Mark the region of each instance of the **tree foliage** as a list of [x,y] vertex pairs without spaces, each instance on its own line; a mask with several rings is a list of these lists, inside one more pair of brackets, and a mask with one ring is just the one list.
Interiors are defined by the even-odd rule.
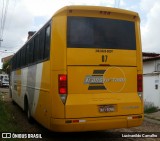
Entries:
[[10,65],[8,60],[7,62],[3,63],[2,67],[2,71],[6,73],[10,73],[9,72]]

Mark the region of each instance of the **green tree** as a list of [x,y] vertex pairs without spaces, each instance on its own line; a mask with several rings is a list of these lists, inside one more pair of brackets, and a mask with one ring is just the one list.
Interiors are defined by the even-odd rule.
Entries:
[[9,73],[10,65],[8,60],[7,62],[3,63],[2,67],[2,71],[8,74]]

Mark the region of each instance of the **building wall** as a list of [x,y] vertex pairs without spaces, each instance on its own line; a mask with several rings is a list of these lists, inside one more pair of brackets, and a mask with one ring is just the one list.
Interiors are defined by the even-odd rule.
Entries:
[[149,61],[147,62],[143,62],[143,74],[153,73],[155,70],[155,61]]
[[153,60],[151,61],[143,62],[143,74],[145,74],[152,73],[156,71],[160,71],[160,60]]
[[160,66],[160,60],[153,60],[151,61],[143,62],[143,85],[144,89],[143,87],[144,95],[144,101],[145,105],[153,104],[155,106],[159,108],[160,108],[160,75],[158,71],[157,71]]
[[4,63],[10,60],[13,56],[14,55],[10,55],[10,56],[5,57],[1,59],[1,62]]
[[159,74],[157,75],[144,75],[143,79],[144,85],[144,100],[145,106],[149,106],[147,105],[151,104],[159,108],[160,108],[160,76]]

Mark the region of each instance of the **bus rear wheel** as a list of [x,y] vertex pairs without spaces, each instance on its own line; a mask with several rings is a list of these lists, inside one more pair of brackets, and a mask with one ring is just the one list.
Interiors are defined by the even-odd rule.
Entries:
[[28,100],[26,97],[25,100],[26,98],[25,103],[25,110],[27,117],[29,123],[33,123],[33,119],[31,115],[31,112],[29,107]]

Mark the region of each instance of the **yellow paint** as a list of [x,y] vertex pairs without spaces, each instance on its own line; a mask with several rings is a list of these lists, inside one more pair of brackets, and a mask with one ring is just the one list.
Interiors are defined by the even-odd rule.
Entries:
[[[67,51],[67,61],[68,65],[101,65],[101,64],[106,65],[112,65],[135,66],[137,65],[136,55],[136,51],[124,50],[112,50],[112,53],[100,53],[96,52],[96,49],[87,49],[89,50],[82,48],[68,48]],[[108,57],[108,58],[107,62],[103,63],[105,62],[102,63],[102,55],[107,55]]]
[[[89,118],[81,118],[87,122],[76,124],[78,123],[69,124],[65,124],[64,125],[65,121],[64,119],[51,119],[51,129],[52,131],[65,132],[70,132],[87,131],[91,131],[104,130],[108,129],[125,128],[137,126],[140,126],[142,124],[143,120],[143,118],[138,120],[137,119],[131,120],[127,120],[127,116],[118,116],[113,117],[107,117]],[[72,120],[74,119],[69,119]]]
[[36,120],[38,120],[41,124],[47,128],[51,127],[50,126],[50,122],[51,110],[51,101],[50,84],[50,61],[47,61],[43,63],[42,74],[40,90],[38,103],[37,106],[36,111],[34,116]]
[[[91,94],[109,93],[126,93],[135,92],[135,94],[137,90],[137,86],[136,85],[132,85],[130,84],[135,84],[137,80],[137,75],[136,77],[137,72],[136,67],[113,67],[95,66],[69,66],[68,69],[68,93],[71,94],[86,94],[93,93]],[[103,84],[105,85],[106,89],[107,90],[88,90],[88,88],[90,84],[83,84],[85,83],[85,79],[88,75],[92,76],[94,70],[105,70],[105,72],[103,76],[101,76],[105,79],[103,80],[111,78],[124,78],[124,82],[112,82],[114,81],[108,82],[104,82]]]
[[16,76],[17,80],[16,78],[17,84],[17,93],[20,98],[21,92],[21,83],[22,85],[21,78],[21,70],[17,70],[16,72]]

